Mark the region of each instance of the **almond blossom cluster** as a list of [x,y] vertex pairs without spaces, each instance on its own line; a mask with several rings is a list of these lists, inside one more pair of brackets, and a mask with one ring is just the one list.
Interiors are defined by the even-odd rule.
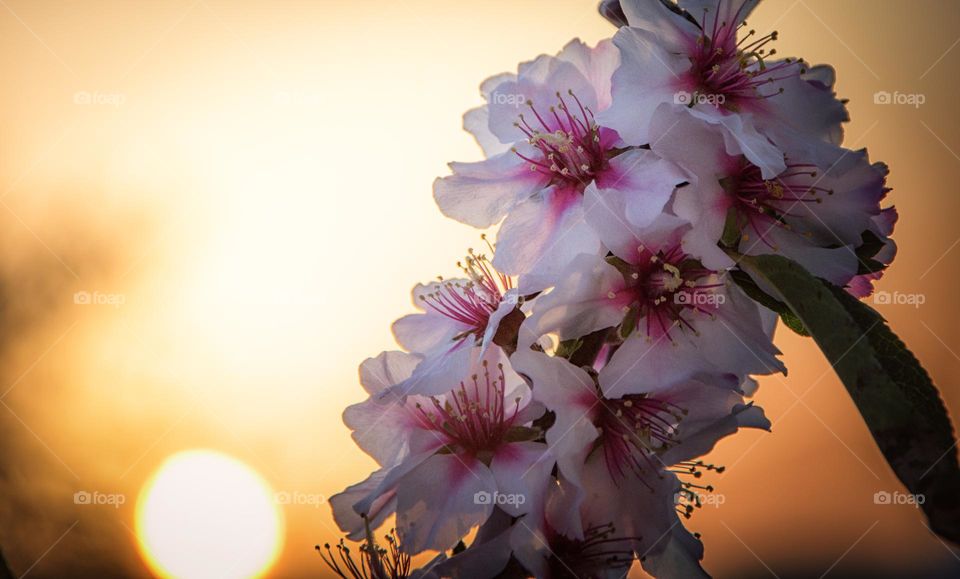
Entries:
[[855,295],[866,295],[896,251],[890,237],[897,215],[884,207],[886,167],[840,145],[847,109],[835,94],[833,69],[776,54],[777,33],[753,31],[745,21],[760,0],[607,0],[600,11],[620,29],[593,48],[575,39],[554,56],[541,56],[482,83],[483,106],[465,113],[464,124],[483,148],[485,161],[450,163],[452,173],[435,181],[434,196],[443,214],[477,228],[499,227],[488,252],[468,252],[461,277],[417,285],[412,292],[418,312],[396,320],[392,328],[402,351],[385,352],[362,363],[359,378],[369,397],[343,413],[356,443],[380,465],[378,471],[330,499],[337,523],[352,540],[363,540],[394,516],[399,549],[406,554],[441,552],[418,577],[623,577],[634,563],[659,577],[704,577],[702,542],[683,525],[713,488],[704,481],[722,468],[701,460],[721,439],[743,428],[770,429],[762,409],[746,400],[756,389],[756,377],[786,371],[771,340],[778,316],[748,296],[733,276],[739,255],[780,254]]

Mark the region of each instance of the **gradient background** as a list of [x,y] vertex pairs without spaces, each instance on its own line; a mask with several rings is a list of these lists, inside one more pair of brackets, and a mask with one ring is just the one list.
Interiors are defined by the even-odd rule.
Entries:
[[[161,2],[0,0],[0,358],[0,541],[15,572],[33,577],[148,576],[134,545],[132,499],[152,470],[174,451],[201,447],[223,450],[253,466],[279,491],[331,494],[366,475],[374,463],[355,448],[339,418],[345,405],[361,400],[355,365],[393,344],[388,323],[412,309],[408,291],[416,281],[449,274],[467,246],[478,244],[477,232],[442,217],[433,204],[430,184],[450,160],[476,160],[481,152],[459,126],[462,112],[480,103],[480,81],[544,52],[553,53],[575,35],[591,43],[613,33],[590,0],[394,1],[331,2],[184,0]],[[777,51],[836,66],[841,96],[851,100],[846,143],[890,164],[900,253],[879,289],[925,296],[925,304],[877,306],[931,372],[955,417],[960,410],[958,316],[960,125],[957,121],[960,10],[953,0],[766,0],[749,26],[782,32]],[[791,376],[765,379],[756,398],[774,422],[773,435],[749,432],[723,442],[710,458],[729,467],[713,480],[726,502],[702,509],[688,525],[704,534],[707,568],[717,576],[960,576],[960,556],[929,533],[919,512],[910,506],[874,505],[875,491],[901,491],[837,379],[813,344],[782,330],[778,336]],[[327,507],[287,507],[287,537],[275,577],[326,576],[312,545],[339,537]],[[121,508],[73,505],[76,490],[126,493],[129,501]],[[923,107],[873,104],[876,91],[924,94]],[[75,305],[76,291],[122,294],[123,306]]]

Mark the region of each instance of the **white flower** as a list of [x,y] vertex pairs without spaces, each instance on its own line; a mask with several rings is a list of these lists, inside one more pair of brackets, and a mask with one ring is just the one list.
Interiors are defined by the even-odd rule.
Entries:
[[784,172],[784,147],[805,148],[804,156],[825,169],[829,143],[839,143],[842,137],[841,123],[848,119],[844,105],[832,94],[833,71],[826,67],[810,67],[795,59],[776,60],[769,44],[777,38],[776,32],[761,36],[751,30],[738,34],[758,0],[681,0],[677,6],[657,0],[622,0],[620,4],[630,26],[621,28],[613,40],[622,54],[622,64],[613,77],[613,105],[598,117],[601,123],[616,130],[629,145],[654,144],[649,125],[666,110],[683,110],[701,121],[723,127],[728,147],[742,151],[767,179]]
[[610,259],[587,255],[578,256],[563,273],[563,280],[551,292],[537,298],[531,315],[521,326],[518,345],[522,351],[546,334],[556,334],[561,341],[577,339],[600,330],[616,328],[616,335],[624,340],[612,354],[607,348],[593,363],[605,372],[601,384],[607,393],[631,393],[644,382],[671,384],[693,377],[702,372],[733,375],[741,380],[752,374],[766,374],[785,370],[769,337],[773,329],[765,327],[759,306],[747,297],[726,275],[706,268],[683,251],[680,240],[690,227],[678,218],[664,215],[646,229],[633,228],[620,221],[611,220],[604,234],[604,241],[614,254]]
[[[669,576],[703,575],[698,563],[703,549],[677,522],[676,494],[698,487],[678,480],[677,474],[694,475],[713,466],[691,460],[710,451],[719,439],[736,432],[741,427],[769,429],[769,423],[759,407],[744,405],[733,378],[721,375],[668,384],[647,380],[631,394],[609,395],[600,389],[607,367],[594,376],[563,359],[532,351],[518,352],[514,358],[517,369],[532,380],[534,396],[555,414],[555,422],[545,437],[557,461],[560,476],[573,487],[566,492],[567,509],[582,516],[556,517],[550,525],[568,539],[587,540],[590,525],[608,523],[623,537],[628,537],[647,570]],[[693,506],[682,509],[681,514],[688,517]]]
[[[802,157],[803,152],[787,149],[786,168],[771,179],[763,178],[761,170],[744,155],[729,152],[725,144],[722,128],[702,122],[682,112],[664,111],[650,126],[656,154],[673,161],[688,171],[690,184],[677,190],[674,211],[694,225],[682,240],[684,250],[702,260],[706,266],[717,269],[732,267],[734,262],[718,245],[727,227],[733,226],[733,249],[749,255],[778,253],[796,261],[813,274],[843,287],[859,272],[861,258],[873,258],[888,241],[890,227],[884,227],[893,210],[884,215],[880,206],[888,190],[885,186],[887,168],[883,163],[870,164],[865,151],[852,151],[833,146],[830,167],[823,172],[811,161]],[[858,255],[868,241],[876,246],[872,255]]]
[[390,514],[397,513],[397,532],[404,550],[410,554],[451,548],[472,528],[485,522],[496,506],[517,517],[525,512],[543,489],[552,465],[545,444],[536,442],[529,424],[544,411],[538,404],[531,404],[529,390],[508,367],[483,365],[472,369],[474,375],[466,375],[460,384],[443,395],[431,397],[382,395],[393,385],[409,377],[415,357],[401,352],[386,352],[363,363],[360,370],[371,399],[348,408],[343,417],[358,444],[384,466],[365,480],[330,498],[337,524],[355,540],[363,537],[366,519],[373,528],[379,527]]
[[405,316],[393,323],[393,333],[398,343],[409,352],[420,357],[421,361],[408,379],[396,385],[397,394],[420,394],[430,396],[444,393],[469,373],[470,367],[478,364],[479,360],[498,356],[493,341],[502,319],[515,309],[519,300],[510,278],[494,270],[486,257],[471,251],[462,266],[466,277],[417,285],[413,291],[414,302],[424,312]]
[[[505,218],[498,234],[494,266],[511,275],[520,275],[519,284],[524,295],[553,285],[561,269],[576,255],[600,251],[599,234],[584,221],[584,212],[608,195],[625,198],[629,213],[628,217],[640,226],[650,222],[661,212],[683,173],[645,150],[625,150],[616,132],[596,122],[595,114],[610,105],[610,77],[619,60],[616,50],[608,40],[591,49],[574,40],[556,57],[544,55],[531,62],[520,65],[518,74],[496,76],[482,85],[487,105],[466,115],[465,126],[474,133],[490,158],[476,163],[451,163],[452,175],[436,181],[433,195],[444,214],[475,227],[486,228]],[[593,189],[592,198],[584,199],[587,189]]]

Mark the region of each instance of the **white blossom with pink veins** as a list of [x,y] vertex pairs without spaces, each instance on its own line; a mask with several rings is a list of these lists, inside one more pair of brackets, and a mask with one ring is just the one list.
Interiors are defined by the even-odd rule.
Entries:
[[[727,145],[743,152],[762,172],[764,178],[771,178],[785,170],[784,148],[804,149],[804,158],[826,169],[831,143],[838,144],[842,139],[841,123],[849,119],[845,107],[833,94],[834,71],[826,66],[811,67],[795,59],[774,60],[769,44],[777,38],[776,32],[760,36],[752,30],[739,32],[759,0],[681,0],[670,9],[662,0],[621,0],[620,5],[629,25],[621,28],[613,39],[621,52],[622,64],[612,78],[612,106],[597,117],[603,125],[614,128],[629,145],[654,144],[649,125],[665,110],[685,111],[701,121],[723,127]],[[680,14],[685,9],[691,18]]]
[[392,329],[398,344],[421,360],[410,377],[395,387],[399,394],[437,395],[448,391],[482,359],[498,363],[500,354],[493,342],[501,320],[515,308],[519,300],[510,278],[494,270],[485,256],[471,251],[461,266],[467,277],[416,285],[413,291],[414,302],[423,312],[405,316],[394,322]]
[[634,393],[648,381],[663,385],[678,383],[703,373],[732,375],[741,381],[748,376],[786,371],[771,340],[772,327],[766,327],[759,307],[722,273],[705,268],[682,249],[681,242],[690,225],[676,217],[664,214],[648,228],[635,228],[610,213],[597,211],[597,223],[603,223],[604,243],[614,255],[611,259],[589,254],[578,256],[563,273],[562,281],[550,292],[537,298],[532,315],[523,322],[519,334],[519,348],[524,351],[546,334],[557,334],[560,340],[576,339],[600,330],[615,328],[624,341],[611,357],[594,361],[604,371],[601,386],[608,395]]
[[[759,407],[746,404],[736,389],[737,381],[730,376],[718,375],[668,384],[645,380],[628,395],[608,395],[600,387],[608,367],[593,375],[564,359],[529,350],[514,355],[515,367],[531,380],[534,396],[556,415],[554,425],[546,432],[546,441],[556,459],[560,474],[576,488],[567,493],[571,511],[584,517],[569,516],[551,521],[552,527],[569,539],[584,540],[588,532],[582,522],[610,523],[619,535],[633,538],[634,548],[647,570],[659,576],[677,577],[704,576],[698,562],[702,555],[702,546],[677,522],[676,493],[698,492],[695,484],[678,482],[677,474],[698,477],[697,473],[714,467],[692,459],[711,451],[717,441],[743,427],[769,429],[770,424]],[[687,516],[696,505],[681,509]]]
[[[451,163],[452,175],[435,181],[434,196],[443,214],[482,229],[503,222],[498,234],[494,265],[506,274],[519,275],[519,286],[524,295],[550,286],[567,263],[580,253],[597,253],[600,249],[599,234],[583,219],[587,207],[604,203],[607,195],[625,198],[628,219],[639,226],[646,225],[661,213],[675,186],[683,180],[682,171],[645,150],[627,149],[615,131],[596,122],[596,115],[610,105],[610,78],[619,62],[617,50],[608,40],[591,49],[575,39],[555,57],[545,55],[519,66],[518,73],[495,76],[481,86],[487,105],[465,115],[465,128],[473,133],[490,158],[475,163]],[[594,193],[585,197],[588,188]]]
[[[361,381],[371,398],[348,408],[343,417],[358,445],[383,466],[365,480],[330,498],[336,522],[354,541],[365,537],[365,519],[374,530],[395,512],[397,532],[404,550],[412,555],[427,550],[449,550],[473,528],[484,523],[497,506],[513,516],[523,515],[545,487],[552,465],[546,444],[532,441],[527,426],[544,412],[541,405],[532,402],[529,389],[509,367],[488,365],[476,366],[446,393],[435,397],[389,395],[391,387],[408,378],[417,360],[410,353],[386,352],[361,364]],[[509,497],[501,502],[498,496]]]
[[[636,559],[637,539],[619,533],[610,522],[597,520],[578,497],[578,490],[560,476],[541,494],[543,498],[522,517],[516,520],[502,512],[495,512],[479,531],[475,540],[467,549],[438,564],[434,570],[441,576],[456,579],[490,579],[500,576],[513,556],[533,577],[540,579],[565,579],[572,577],[599,579],[623,579]],[[567,537],[557,529],[569,527],[568,519],[576,519],[578,528],[583,528],[582,538]],[[673,505],[673,495],[659,498]]]
[[889,190],[884,186],[888,168],[882,163],[870,164],[865,151],[854,151],[833,147],[831,167],[821,172],[815,164],[789,149],[784,172],[765,180],[759,168],[744,155],[733,152],[725,146],[721,128],[698,121],[682,112],[665,112],[650,124],[655,152],[685,168],[690,174],[690,184],[678,190],[673,208],[676,213],[694,224],[683,240],[683,250],[700,259],[707,267],[718,269],[732,267],[735,263],[718,245],[729,219],[740,234],[733,239],[734,248],[745,255],[779,254],[798,262],[813,274],[841,286],[847,285],[859,270],[861,258],[857,252],[869,238],[878,250],[884,245],[891,245],[885,264],[892,258],[893,244],[883,223],[895,214],[894,208],[882,210],[881,203]]

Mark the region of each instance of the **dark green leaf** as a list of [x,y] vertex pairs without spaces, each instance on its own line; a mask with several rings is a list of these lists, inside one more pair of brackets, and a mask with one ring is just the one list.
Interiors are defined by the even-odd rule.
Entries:
[[887,265],[873,258],[885,247],[885,242],[871,231],[864,231],[862,235],[862,241],[861,245],[857,247],[855,252],[858,259],[858,275],[873,273],[884,270]]
[[734,248],[738,247],[741,239],[741,231],[739,221],[739,213],[735,207],[732,207],[728,210],[725,222],[724,227],[720,241],[721,245],[730,248]]
[[568,359],[579,349],[582,344],[582,340],[579,338],[561,341],[555,353],[556,357]]
[[739,265],[778,293],[777,297],[797,315],[827,357],[851,396],[884,456],[898,477],[910,492],[924,497],[922,507],[929,519],[931,530],[960,545],[960,473],[953,430],[938,391],[923,368],[876,311],[848,294],[844,290],[814,277],[799,265],[781,256],[741,256]]
[[803,323],[786,304],[774,298],[759,288],[755,281],[747,273],[737,270],[732,270],[729,274],[734,281],[748,296],[769,309],[779,314],[781,319],[785,325],[796,333],[806,337],[810,336]]

